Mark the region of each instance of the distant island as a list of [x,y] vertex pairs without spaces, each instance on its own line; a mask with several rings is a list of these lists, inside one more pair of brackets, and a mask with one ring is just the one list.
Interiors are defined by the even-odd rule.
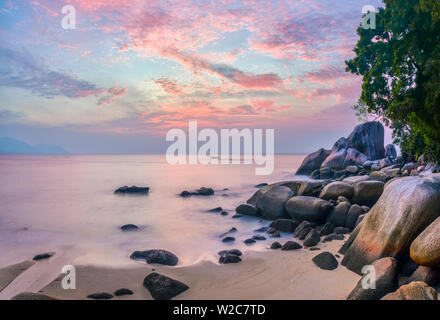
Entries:
[[7,137],[0,137],[0,154],[70,154],[67,150],[59,146],[48,144],[40,144],[33,146],[25,142],[15,139]]

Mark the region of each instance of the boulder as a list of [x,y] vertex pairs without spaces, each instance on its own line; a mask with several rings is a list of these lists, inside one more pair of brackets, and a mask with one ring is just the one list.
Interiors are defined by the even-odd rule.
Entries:
[[243,254],[240,250],[236,249],[232,249],[228,250],[223,250],[218,252],[219,257],[220,256],[228,254],[230,254],[238,256],[242,256]]
[[371,265],[374,269],[374,276],[366,271],[365,277],[370,277],[373,281],[375,278],[375,288],[363,288],[363,284],[365,281],[367,285],[371,285],[371,283],[368,283],[368,278],[361,278],[355,287],[348,296],[346,300],[378,300],[387,294],[393,291],[397,288],[397,263],[395,259],[390,257],[385,257],[387,258],[378,259]]
[[277,219],[270,224],[270,227],[282,232],[293,233],[298,226],[299,224],[296,220],[288,219]]
[[316,180],[306,179],[298,177],[298,178],[294,180],[284,181],[268,185],[260,189],[253,194],[251,198],[247,200],[247,204],[251,205],[256,206],[257,202],[268,192],[272,190],[274,188],[282,186],[290,188],[293,192],[294,194],[298,194],[298,192],[303,183],[307,183],[306,184],[318,182],[322,185],[322,181]]
[[342,180],[342,182],[348,183],[353,185],[357,183],[362,181],[366,181],[370,180],[370,176],[368,175],[363,175],[361,176],[356,176],[348,177]]
[[138,251],[133,252],[130,258],[136,260],[140,260],[140,259],[144,260],[149,264],[160,264],[164,265],[173,266],[177,265],[178,261],[178,257],[172,253],[168,251],[159,249],[152,249],[154,250]]
[[320,237],[316,231],[315,229],[311,229],[305,238],[303,245],[306,247],[312,247],[319,243],[320,239]]
[[357,166],[351,165],[352,166],[348,166],[344,169],[349,173],[355,175],[359,172],[359,168]]
[[189,289],[187,285],[183,283],[160,274],[152,272],[143,280],[143,285],[150,293],[154,300],[169,300],[174,297],[180,294]]
[[351,148],[341,149],[336,151],[332,151],[323,163],[322,166],[323,167],[335,169],[343,169],[351,165],[362,166],[364,162],[368,160],[367,156],[355,149]]
[[331,222],[326,222],[321,228],[319,232],[320,237],[321,236],[325,236],[330,234],[334,231],[335,227],[334,224],[330,223]]
[[308,155],[303,161],[299,169],[297,170],[296,175],[310,175],[314,170],[319,169],[326,158],[327,158],[331,151],[322,148],[317,151]]
[[272,243],[270,248],[275,250],[278,249],[279,249],[283,246],[278,242],[274,242]]
[[353,242],[346,252],[342,264],[346,265],[349,269],[359,273],[364,266],[384,256],[398,257],[408,250],[414,239],[431,223],[440,215],[440,174],[435,174],[428,177],[405,177],[391,182],[385,190],[379,200],[359,226],[360,230]]
[[133,295],[133,291],[129,289],[125,288],[123,288],[116,290],[114,293],[115,296],[122,296],[129,295]]
[[336,172],[332,169],[328,167],[324,167],[319,170],[319,179],[332,179],[334,177],[335,173]]
[[100,292],[98,293],[94,293],[87,296],[88,299],[101,300],[108,300],[113,298],[113,295],[105,292]]
[[352,199],[352,203],[353,203],[363,206],[363,205],[371,207],[375,204],[382,194],[384,189],[384,183],[380,181],[362,181],[354,184],[354,195]]
[[394,145],[392,144],[388,144],[385,148],[385,158],[396,159],[397,157],[397,151]]
[[281,248],[281,250],[285,251],[296,250],[303,248],[300,244],[294,241],[287,241]]
[[251,216],[258,216],[259,214],[259,212],[257,208],[249,204],[241,204],[236,208],[236,212],[239,214],[241,214]]
[[221,255],[219,259],[219,263],[222,264],[238,263],[242,261],[241,260],[240,256],[234,254],[226,253],[228,254]]
[[307,221],[303,221],[296,229],[294,233],[294,236],[301,239],[302,238],[304,239],[308,232],[315,227],[315,224]]
[[430,286],[435,287],[440,283],[440,267],[436,267],[418,266],[416,270],[412,273],[407,283],[415,281],[422,281],[426,283]]
[[270,220],[275,220],[281,218],[287,217],[285,209],[285,204],[287,200],[291,198],[294,194],[292,190],[285,186],[276,186],[263,194],[263,195],[257,202],[256,207],[259,209],[262,216]]
[[355,227],[359,217],[360,216],[363,214],[364,214],[364,210],[359,205],[355,204],[351,206],[349,211],[348,212],[345,227],[351,229],[352,231]]
[[420,265],[431,266],[440,266],[440,216],[435,221],[430,224],[412,243],[410,247],[410,253],[411,259]]
[[393,163],[391,159],[389,158],[385,158],[380,161],[380,167],[381,169],[391,166]]
[[356,126],[352,133],[348,136],[347,141],[347,148],[353,148],[366,155],[368,159],[366,160],[374,160],[381,159],[385,157],[384,139],[384,128],[382,124],[378,122],[367,122]]
[[335,207],[333,209],[330,213],[327,218],[327,222],[331,222],[333,224],[337,227],[344,227],[346,224],[347,216],[351,206],[350,203],[346,202],[341,202]]
[[189,197],[194,195],[195,196],[210,196],[214,195],[214,191],[212,188],[202,187],[201,188],[194,191],[182,191],[180,194],[181,197]]
[[130,186],[132,187],[126,186],[124,186],[119,188],[114,191],[114,194],[123,194],[144,195],[148,194],[149,190],[149,187],[144,187]]
[[412,282],[408,284],[401,287],[394,292],[388,294],[381,299],[383,300],[438,300],[437,294],[436,290],[424,282]]
[[305,220],[313,222],[319,222],[324,221],[332,208],[333,207],[328,201],[312,197],[304,196],[294,196],[287,201],[285,206],[287,212],[290,217],[299,221],[303,221]]
[[228,236],[222,239],[223,244],[224,243],[234,242],[235,240],[235,238],[233,237]]
[[342,196],[348,199],[351,199],[354,193],[354,188],[351,184],[343,182],[332,182],[324,187],[321,192],[319,197],[322,199],[327,200],[334,199],[334,200],[338,199],[339,196]]
[[322,269],[327,270],[333,270],[337,268],[338,266],[338,262],[334,256],[329,252],[322,252],[313,258],[312,260],[315,264],[317,266]]

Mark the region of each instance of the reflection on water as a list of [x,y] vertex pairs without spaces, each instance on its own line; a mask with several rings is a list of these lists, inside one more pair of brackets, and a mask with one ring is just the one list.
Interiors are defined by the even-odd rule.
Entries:
[[[270,183],[291,178],[305,156],[299,155],[276,155],[274,174],[267,176],[255,176],[255,165],[168,165],[163,155],[91,155],[57,156],[7,155],[0,157],[0,175],[2,179],[0,186],[0,267],[9,264],[31,258],[39,252],[73,250],[80,253],[74,263],[91,263],[116,266],[137,264],[128,258],[132,251],[158,248],[170,250],[179,256],[181,264],[191,264],[204,259],[217,259],[216,252],[224,248],[261,249],[271,244],[270,240],[261,242],[248,248],[241,242],[254,234],[253,230],[267,224],[267,221],[250,217],[232,218],[237,205],[246,201],[255,190],[254,185],[264,182]],[[124,185],[150,186],[149,196],[118,196],[113,194],[114,189]],[[203,186],[215,189],[215,196],[182,198],[177,196],[181,191],[196,189]],[[237,240],[234,244],[222,244],[220,235],[235,226],[239,231],[233,235]],[[122,232],[119,227],[128,223],[140,226],[141,230],[133,232]],[[220,206],[229,212],[227,216],[205,211]]]

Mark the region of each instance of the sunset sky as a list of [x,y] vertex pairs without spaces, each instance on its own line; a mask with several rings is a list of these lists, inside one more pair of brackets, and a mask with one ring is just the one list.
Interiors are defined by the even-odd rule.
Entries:
[[[165,133],[172,128],[185,128],[192,119],[198,120],[199,127],[222,128],[274,128],[276,153],[312,152],[321,147],[330,147],[337,138],[348,135],[357,121],[350,106],[356,103],[361,90],[361,78],[345,73],[344,60],[352,56],[352,50],[357,40],[356,28],[361,22],[361,10],[364,5],[380,6],[381,1],[323,0],[300,1],[226,0],[209,1],[205,0],[149,1],[114,0],[16,1],[0,1],[0,135],[19,139],[32,144],[47,143],[59,145],[75,153],[153,153],[166,151]],[[63,30],[61,8],[68,3],[76,9],[77,26],[74,30]]]

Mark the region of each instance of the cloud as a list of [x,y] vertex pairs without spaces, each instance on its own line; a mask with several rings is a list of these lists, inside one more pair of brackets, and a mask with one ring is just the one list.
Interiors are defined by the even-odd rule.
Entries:
[[23,50],[19,51],[4,47],[0,47],[0,59],[2,62],[0,69],[0,86],[21,88],[29,90],[36,95],[48,98],[53,98],[56,96],[64,96],[70,98],[77,98],[91,96],[95,96],[100,97],[98,103],[101,103],[112,98],[120,96],[125,93],[125,89],[112,88],[108,89],[100,88],[92,83],[62,72],[54,71],[48,68],[43,62],[39,61],[27,51]]

